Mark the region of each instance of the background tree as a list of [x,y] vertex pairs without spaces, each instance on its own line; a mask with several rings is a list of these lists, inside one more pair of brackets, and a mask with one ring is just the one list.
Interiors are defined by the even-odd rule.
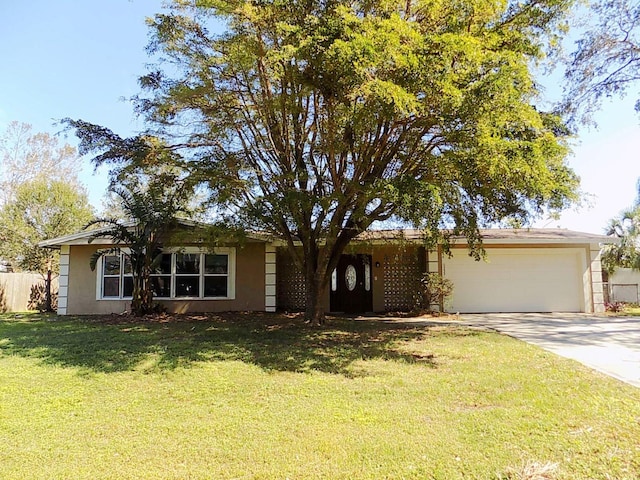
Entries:
[[[565,76],[567,83],[563,108],[572,121],[590,121],[592,115],[600,106],[603,98],[618,96],[622,97],[640,78],[640,3],[636,0],[599,0],[592,3],[585,33],[577,43],[577,47],[570,57]],[[640,100],[636,100],[636,110],[640,111]]]
[[115,219],[124,221],[133,219],[128,218],[128,214],[125,210],[122,199],[112,190],[108,190],[103,197],[100,213],[97,215],[101,218]]
[[45,279],[46,295],[46,310],[51,311],[51,285],[52,275],[59,273],[59,252],[38,247],[38,242],[76,232],[93,218],[93,210],[89,204],[86,192],[77,185],[66,183],[62,181],[39,177],[16,186],[11,200],[0,208],[0,256],[11,261],[13,266],[23,270],[41,273]]
[[[366,2],[343,0],[328,2],[222,1],[217,2],[175,1],[169,14],[159,14],[150,22],[153,38],[149,49],[161,57],[167,66],[140,78],[148,96],[138,98],[138,108],[160,134],[168,137],[192,173],[206,182],[214,201],[228,220],[273,233],[285,240],[290,254],[306,278],[306,319],[318,324],[323,318],[322,300],[341,253],[354,237],[375,223],[395,217],[424,229],[430,242],[438,241],[443,227],[451,234],[465,233],[476,256],[480,242],[478,227],[512,217],[524,221],[547,208],[559,209],[575,198],[577,178],[564,162],[567,150],[560,120],[535,108],[536,88],[528,66],[540,60],[560,34],[571,0],[445,2],[437,0]],[[97,160],[119,161],[124,156],[104,143],[100,127],[76,121],[82,151],[102,151]],[[223,23],[228,30],[219,35],[210,33],[209,28]]]
[[634,206],[621,212],[619,215],[611,219],[606,229],[606,234],[610,236],[614,236],[620,239],[620,243],[617,245],[610,244],[603,247],[602,254],[602,264],[604,271],[612,275],[617,268],[631,268],[635,270],[640,270],[640,179],[638,185],[638,196]]
[[67,144],[60,145],[58,138],[47,133],[34,133],[30,124],[13,121],[8,126],[4,133],[0,138],[0,206],[13,199],[19,186],[34,180],[38,177],[66,181],[67,183],[76,179],[80,164],[75,148]]

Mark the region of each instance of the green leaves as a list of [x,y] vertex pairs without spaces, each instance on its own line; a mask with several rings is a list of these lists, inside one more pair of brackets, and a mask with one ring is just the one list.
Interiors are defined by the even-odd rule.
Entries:
[[[324,198],[330,196],[347,205],[343,217],[335,222],[342,226],[350,215],[381,199],[384,193],[368,187],[376,180],[419,170],[432,186],[447,190],[446,182],[456,181],[456,188],[469,189],[463,196],[487,203],[504,201],[495,208],[478,208],[475,215],[486,216],[483,221],[499,221],[500,215],[523,214],[532,205],[541,209],[546,203],[565,204],[552,196],[572,197],[576,179],[552,167],[567,153],[559,130],[549,130],[531,103],[537,94],[529,70],[529,62],[543,57],[545,42],[559,35],[570,1],[516,2],[483,0],[470,2],[340,2],[331,4],[280,2],[184,2],[175,6],[180,15],[157,22],[155,47],[177,57],[189,72],[189,80],[149,82],[156,95],[150,111],[164,119],[199,118],[205,130],[198,130],[198,138],[217,144],[209,159],[213,163],[232,156],[243,159],[237,175],[245,180],[235,200],[239,208],[266,201],[300,227],[302,213],[318,232],[328,229],[333,217]],[[225,22],[229,29],[221,36],[209,35],[190,9],[205,16],[212,14]],[[272,221],[261,215],[261,225],[280,233],[281,217]],[[288,189],[308,191],[307,206],[300,204],[301,195],[288,195]],[[379,211],[383,218],[396,210],[391,202]],[[551,188],[556,180],[565,187]],[[276,207],[274,198],[285,203]]]
[[15,197],[0,209],[0,224],[2,228],[0,235],[0,256],[11,260],[13,264],[24,270],[45,273],[51,269],[55,274],[58,269],[58,256],[55,251],[38,247],[39,242],[76,232],[93,217],[93,211],[88,202],[86,192],[76,185],[71,185],[59,180],[50,180],[41,177],[19,185],[15,191]]
[[621,212],[617,217],[611,219],[606,229],[606,234],[620,239],[620,244],[608,244],[603,248],[602,257],[602,261],[603,269],[611,275],[619,267],[631,268],[635,270],[640,270],[640,204],[636,203],[634,207]]
[[[343,249],[356,235],[373,224],[394,217],[429,230],[427,234],[437,239],[440,227],[465,232],[474,248],[479,225],[493,224],[515,216],[524,223],[544,209],[562,207],[575,198],[577,179],[563,161],[567,151],[563,127],[535,107],[536,91],[529,68],[553,48],[573,0],[370,1],[300,2],[288,0],[174,0],[171,11],[151,20],[152,41],[149,49],[165,62],[141,79],[146,96],[138,99],[138,107],[154,128],[154,134],[131,139],[131,143],[98,129],[84,129],[95,146],[104,140],[113,144],[97,160],[136,166],[151,158],[185,170],[189,178],[206,184],[220,213],[234,223],[271,232],[284,239],[301,265],[311,266],[308,282],[323,286]],[[299,256],[292,248],[296,240],[302,243],[305,255]]]

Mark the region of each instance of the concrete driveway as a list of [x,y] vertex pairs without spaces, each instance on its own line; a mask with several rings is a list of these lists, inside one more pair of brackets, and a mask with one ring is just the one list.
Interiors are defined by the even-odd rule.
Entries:
[[536,345],[562,356],[576,360],[594,369],[633,385],[640,387],[640,317],[603,317],[580,314],[461,314],[460,323],[474,327],[486,327]]

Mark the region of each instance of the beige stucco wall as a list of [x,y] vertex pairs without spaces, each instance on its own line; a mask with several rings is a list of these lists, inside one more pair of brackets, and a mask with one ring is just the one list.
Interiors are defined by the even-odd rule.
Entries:
[[[236,249],[236,273],[235,300],[158,300],[159,304],[165,305],[169,312],[177,313],[198,312],[247,311],[265,311],[265,243],[248,243]],[[130,301],[126,300],[96,300],[96,278],[97,272],[91,271],[89,264],[90,257],[98,249],[106,246],[93,245],[71,246],[69,256],[68,294],[66,314],[97,314],[120,313],[129,309]]]

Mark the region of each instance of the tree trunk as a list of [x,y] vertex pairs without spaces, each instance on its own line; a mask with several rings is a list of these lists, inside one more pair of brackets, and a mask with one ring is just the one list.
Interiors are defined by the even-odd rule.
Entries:
[[140,266],[140,257],[132,258],[133,276],[133,289],[131,307],[132,314],[136,316],[142,316],[153,312],[153,295],[150,286],[150,274],[151,270],[150,266],[151,260],[147,258],[142,259],[143,264]]
[[142,296],[141,279],[139,275],[134,274],[133,279],[133,287],[131,305],[131,313],[136,316],[141,316],[145,313],[142,310]]
[[146,314],[151,313],[153,309],[151,293],[148,290],[148,278],[145,278],[144,275],[138,275],[133,278],[134,283],[133,288],[131,307],[132,314],[136,316],[142,316]]
[[325,313],[324,298],[327,286],[322,284],[322,281],[317,278],[318,275],[314,273],[314,275],[312,279],[306,278],[306,291],[305,314],[305,320],[314,326],[319,326],[324,324],[325,320]]
[[45,280],[45,308],[46,312],[53,312],[52,303],[51,285],[52,281],[52,272],[50,268],[48,268]]
[[308,247],[303,245],[304,257],[303,269],[305,276],[305,285],[306,289],[305,304],[305,320],[315,326],[324,325],[325,317],[325,305],[324,303],[329,286],[330,278],[330,273],[337,265],[341,254],[354,235],[345,235],[331,243],[328,242],[320,249],[317,244],[310,242]]
[[314,326],[319,326],[324,324],[325,320],[325,314],[324,295],[327,289],[328,284],[325,278],[325,273],[318,266],[318,253],[317,249],[311,249],[305,253],[305,285],[306,289],[305,302],[305,320]]

